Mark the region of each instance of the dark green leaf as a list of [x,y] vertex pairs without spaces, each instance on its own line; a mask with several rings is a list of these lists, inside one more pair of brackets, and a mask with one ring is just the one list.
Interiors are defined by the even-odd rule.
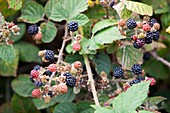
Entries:
[[113,44],[109,44],[106,50],[108,54],[113,54],[116,50],[116,44],[114,42]]
[[13,62],[14,58],[15,60],[16,55],[15,48],[14,50],[13,46],[5,45],[0,45],[0,53],[1,51],[0,57],[1,59],[10,63]]
[[107,73],[108,75],[111,69],[111,63],[110,59],[108,55],[104,53],[97,53],[94,58],[94,62],[96,71],[97,71],[97,72],[99,76],[102,71],[103,71]]
[[69,113],[67,112],[72,113],[77,113],[76,107],[74,103],[61,103],[57,105],[56,105],[54,109],[53,113]]
[[119,112],[114,112],[116,111],[103,107],[101,107],[94,105],[91,106],[96,109],[95,112],[96,113],[117,113]]
[[12,108],[15,113],[40,113],[35,107],[33,104],[32,99],[30,98],[25,98],[17,95],[13,95],[11,102]]
[[75,54],[73,55],[67,55],[65,59],[65,62],[72,63],[74,63],[76,61],[81,61],[82,64],[84,61],[83,57],[81,55]]
[[18,78],[16,78],[13,80],[11,85],[13,90],[19,95],[25,97],[31,97],[32,95],[32,90],[35,88],[34,85],[30,80],[30,79],[29,75],[19,75]]
[[79,111],[79,113],[94,113],[94,110],[90,105],[94,104],[88,101],[80,101],[82,102],[78,102],[76,105],[77,111]]
[[142,58],[142,54],[143,55],[141,50],[133,48],[135,47],[128,45],[126,46],[120,47],[117,51],[116,55],[119,63],[123,65],[121,66],[125,66],[127,69],[131,69],[132,65],[137,63],[141,64],[143,60]]
[[50,43],[55,37],[57,33],[57,28],[56,28],[54,23],[50,22],[46,22],[48,23],[42,23],[41,26],[41,31],[43,35],[42,40],[44,43]]
[[32,1],[29,1],[25,3],[25,5],[21,10],[21,17],[20,15],[19,19],[25,22],[32,23],[36,23],[40,21],[41,20],[43,20],[44,13],[44,9],[41,5],[36,2]]
[[0,112],[1,110],[1,113],[15,113],[12,111],[11,104],[9,103],[3,103],[5,104],[1,105],[0,110],[1,108]]
[[161,96],[157,96],[153,97],[147,98],[145,102],[146,102],[146,103],[144,103],[145,106],[146,104],[147,103],[148,103],[149,106],[153,106],[158,104],[163,101],[167,99],[166,98]]

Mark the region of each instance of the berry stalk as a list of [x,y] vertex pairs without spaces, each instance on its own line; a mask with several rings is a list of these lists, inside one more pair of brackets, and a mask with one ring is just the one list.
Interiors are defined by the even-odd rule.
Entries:
[[92,91],[93,96],[95,104],[98,106],[100,106],[98,98],[97,93],[94,82],[93,76],[90,65],[89,60],[87,55],[82,56],[84,57],[84,61],[86,66],[88,77],[88,82],[90,82],[90,84]]

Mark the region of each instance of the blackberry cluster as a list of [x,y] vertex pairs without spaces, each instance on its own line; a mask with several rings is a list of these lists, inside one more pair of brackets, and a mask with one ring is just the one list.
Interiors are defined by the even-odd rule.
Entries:
[[136,21],[133,19],[129,19],[129,21],[128,19],[126,23],[127,27],[127,28],[132,29],[134,29],[137,25]]
[[32,35],[33,35],[37,34],[39,30],[37,25],[35,24],[36,25],[32,25],[28,27],[28,33]]
[[40,87],[44,84],[43,83],[39,81],[35,81],[34,84],[35,86]]
[[68,25],[68,29],[73,32],[78,30],[78,23],[76,22],[70,22]]
[[131,69],[133,74],[138,75],[142,73],[142,69],[141,65],[137,64],[134,64]]
[[45,61],[46,60],[53,60],[55,55],[53,51],[49,50],[46,50],[44,54]]
[[118,67],[116,68],[115,69],[113,75],[115,77],[122,77],[124,74],[124,72],[122,68]]

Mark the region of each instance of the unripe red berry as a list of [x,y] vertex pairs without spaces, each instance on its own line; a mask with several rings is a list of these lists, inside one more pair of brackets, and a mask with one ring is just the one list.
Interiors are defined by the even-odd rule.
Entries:
[[139,38],[135,35],[134,35],[130,37],[132,38],[131,39],[134,41],[135,41]]
[[75,66],[73,67],[77,69],[80,68],[82,64],[81,63],[80,61],[76,61],[77,62],[74,62],[73,66]]
[[32,97],[36,98],[40,98],[41,97],[41,93],[40,89],[34,89],[32,92]]
[[51,64],[47,67],[49,71],[54,72],[58,69],[57,68],[56,64]]
[[150,25],[148,24],[144,24],[142,28],[144,31],[150,31],[151,29]]
[[35,70],[32,70],[30,74],[32,77],[33,78],[38,78],[39,74],[39,72]]
[[76,51],[80,51],[81,50],[81,46],[80,43],[77,42],[72,45],[72,49]]
[[151,81],[150,86],[152,86],[156,84],[156,80],[152,77],[149,77],[145,80],[147,81]]
[[126,25],[126,21],[123,19],[122,19],[118,21],[118,25],[122,27]]
[[41,40],[43,35],[41,34],[43,33],[37,33],[35,36],[35,40]]

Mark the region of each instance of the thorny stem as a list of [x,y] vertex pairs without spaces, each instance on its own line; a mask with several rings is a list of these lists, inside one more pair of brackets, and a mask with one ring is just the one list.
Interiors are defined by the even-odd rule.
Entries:
[[170,62],[169,62],[156,54],[156,52],[150,52],[151,55],[157,60],[161,62],[170,68]]
[[87,55],[82,56],[84,57],[84,61],[86,66],[88,77],[89,80],[87,80],[91,83],[90,84],[92,91],[93,96],[95,104],[98,106],[100,106],[99,101],[97,96],[97,92],[95,86],[93,76],[90,65],[89,60]]

